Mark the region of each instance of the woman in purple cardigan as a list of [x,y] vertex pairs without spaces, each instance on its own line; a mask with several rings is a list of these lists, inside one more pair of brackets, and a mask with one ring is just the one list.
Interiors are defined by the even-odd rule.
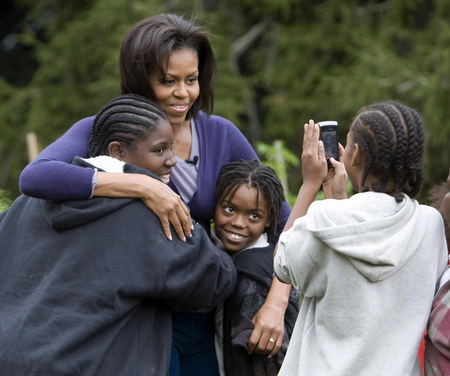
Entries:
[[[60,138],[43,150],[37,158],[23,170],[20,180],[20,188],[24,194],[49,200],[84,199],[94,196],[121,197],[138,197],[160,218],[166,236],[171,239],[170,224],[182,240],[191,235],[191,216],[207,228],[213,215],[216,180],[221,168],[224,164],[242,159],[247,161],[258,157],[242,133],[228,120],[212,115],[215,60],[208,33],[194,23],[176,15],[162,14],[139,21],[127,33],[122,43],[120,55],[121,94],[135,93],[145,96],[153,100],[166,112],[173,129],[174,139],[173,151],[176,156],[177,163],[171,175],[170,187],[145,175],[104,173],[70,164],[74,156],[86,157],[94,117],[88,117],[77,122]],[[218,375],[213,342],[213,314],[196,312],[188,315],[174,314],[174,342],[170,375],[178,375],[182,366],[182,375]],[[265,303],[254,319],[255,328],[249,342],[249,351],[270,355],[275,354],[280,348],[283,336],[283,320],[288,301],[290,288],[275,280]],[[287,220],[291,210],[285,201],[281,215],[279,233]],[[198,330],[198,324],[205,330]]]

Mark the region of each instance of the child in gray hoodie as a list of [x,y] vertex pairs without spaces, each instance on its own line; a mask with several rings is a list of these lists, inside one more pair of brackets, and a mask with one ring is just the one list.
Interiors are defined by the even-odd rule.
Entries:
[[[290,229],[281,235],[274,263],[275,273],[281,281],[292,284],[304,297],[285,360],[279,375],[422,375],[417,354],[430,311],[437,284],[445,268],[447,253],[442,219],[435,209],[420,204],[412,198],[419,193],[423,180],[424,126],[421,118],[416,111],[398,102],[381,102],[362,109],[356,116],[347,137],[347,148],[340,147],[340,162],[331,158],[328,170],[322,141],[319,140],[319,127],[311,120],[305,126],[302,160],[303,182],[293,212],[297,218]],[[347,199],[346,186],[347,173],[356,194]],[[327,199],[315,202],[313,198],[322,185]]]

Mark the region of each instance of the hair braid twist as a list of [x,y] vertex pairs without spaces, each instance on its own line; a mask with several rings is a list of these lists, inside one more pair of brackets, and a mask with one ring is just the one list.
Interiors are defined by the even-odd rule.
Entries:
[[136,140],[148,134],[155,126],[158,121],[163,120],[167,120],[166,114],[153,102],[149,99],[145,97],[133,94],[124,94],[110,101],[99,111],[94,120],[92,135],[89,144],[89,155],[92,157],[106,154],[108,146],[112,141],[121,141],[128,145],[132,143]]
[[[380,180],[371,182],[374,191],[393,194],[398,202],[403,200],[402,192],[413,197],[419,193],[423,180],[423,157],[425,140],[423,120],[415,110],[403,104],[393,101],[387,101],[374,104],[362,109],[356,116],[351,128],[355,142],[359,144],[365,157],[365,165],[361,183],[363,192],[368,190],[365,182],[370,172]],[[388,188],[389,181],[393,182],[393,188]]]

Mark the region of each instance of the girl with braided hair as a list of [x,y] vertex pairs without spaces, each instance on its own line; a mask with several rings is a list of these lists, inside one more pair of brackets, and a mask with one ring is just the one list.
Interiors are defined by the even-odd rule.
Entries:
[[[281,234],[274,261],[274,271],[282,282],[290,283],[303,294],[302,304],[280,375],[422,375],[417,352],[426,326],[437,285],[447,263],[447,250],[442,219],[436,209],[420,204],[413,197],[419,193],[423,178],[423,159],[425,139],[423,121],[415,110],[398,102],[388,101],[374,104],[359,110],[350,128],[345,149],[340,145],[340,162],[330,158],[332,168],[328,170],[322,141],[319,141],[319,126],[311,119],[305,126],[302,159],[303,182],[291,215],[297,218],[290,229]],[[356,193],[347,199],[346,180],[347,174]],[[314,202],[314,197],[322,185],[327,199]]]
[[[125,198],[95,197],[91,199],[62,201],[44,200],[21,195],[8,210],[0,215],[0,334],[0,374],[20,376],[43,375],[135,375],[156,376],[167,375],[170,363],[172,336],[172,311],[210,310],[232,293],[236,278],[235,268],[229,257],[214,246],[203,227],[196,223],[192,236],[184,242],[177,238],[169,241],[162,230],[157,216],[139,199]],[[168,183],[171,171],[176,162],[172,149],[173,141],[172,128],[164,112],[146,97],[128,94],[111,100],[98,114],[94,121],[89,149],[90,158],[75,157],[73,163],[81,168],[95,168],[124,175],[140,174]]]
[[[138,94],[154,100],[166,113],[174,134],[174,152],[177,162],[172,171],[169,185],[140,174],[124,174],[107,173],[90,168],[81,168],[71,163],[74,156],[86,157],[88,140],[92,132],[93,117],[84,118],[76,123],[60,138],[46,148],[23,171],[20,178],[20,188],[23,193],[35,197],[52,200],[85,199],[98,196],[140,198],[159,218],[166,236],[171,239],[173,230],[183,242],[191,235],[192,218],[208,230],[214,211],[214,195],[216,179],[223,164],[242,159],[249,160],[257,158],[255,151],[237,127],[226,119],[211,114],[213,107],[213,89],[216,70],[215,57],[209,38],[209,33],[194,22],[173,14],[160,14],[142,20],[131,27],[123,39],[119,57],[121,89],[122,94]],[[214,328],[213,311],[188,314],[174,314],[174,360],[170,375],[202,375],[213,376],[218,374],[214,350]],[[249,350],[269,355],[275,354],[281,346],[284,310],[287,306],[290,289],[274,278],[269,299],[253,319],[256,325],[249,342]],[[290,206],[284,201],[277,232],[281,233],[290,213]],[[270,337],[278,339],[275,343],[268,342]]]
[[[173,133],[165,113],[150,100],[142,96],[131,94],[126,94],[110,101],[99,111],[94,121],[92,133],[88,146],[89,159],[76,158],[77,162],[84,161],[83,165],[88,167],[90,163],[98,169],[101,165],[104,172],[122,172],[116,168],[124,165],[124,160],[128,164],[138,166],[149,171],[165,184],[169,184],[171,171],[176,164],[175,156],[172,151],[173,139]],[[113,171],[108,171],[110,163],[114,166]]]
[[[214,220],[215,232],[224,249],[232,258],[238,274],[236,286],[232,295],[216,310],[216,334],[218,353],[223,353],[223,375],[236,376],[263,376],[276,375],[282,363],[298,312],[299,296],[295,290],[291,291],[284,321],[285,330],[281,350],[270,359],[262,355],[248,353],[247,344],[254,325],[251,320],[264,302],[270,289],[273,273],[273,245],[272,241],[276,234],[279,215],[284,199],[283,187],[275,171],[256,160],[248,161],[241,160],[224,165],[218,177],[215,198],[216,202]],[[273,343],[275,338],[271,338],[268,342]]]

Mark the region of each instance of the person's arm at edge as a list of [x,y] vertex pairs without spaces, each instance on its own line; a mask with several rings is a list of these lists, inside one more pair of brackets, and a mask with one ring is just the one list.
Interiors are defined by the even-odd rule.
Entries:
[[[284,328],[284,316],[289,300],[289,296],[292,286],[284,283],[274,276],[272,284],[265,302],[253,319],[255,326],[249,341],[249,345],[248,349],[249,353],[255,352],[261,354],[268,354],[270,358],[280,350],[282,344]],[[310,205],[314,200],[324,180],[326,172],[326,161],[323,147],[323,143],[319,141],[319,127],[311,120],[305,126],[302,156],[302,165],[304,181],[300,189],[294,206],[283,230],[288,231],[292,226],[296,219],[305,215]],[[317,174],[314,170],[318,164],[321,166],[321,174]],[[274,338],[275,342],[272,349],[268,338]],[[267,322],[267,317],[273,317],[272,322]],[[277,248],[275,247],[274,255]]]
[[[249,340],[249,344],[248,349],[249,353],[255,352],[261,354],[266,354],[270,350],[268,356],[271,357],[279,351],[282,345],[284,328],[284,315],[288,305],[289,300],[289,296],[292,286],[280,281],[278,278],[274,277],[267,297],[263,305],[253,319],[255,327]],[[317,192],[320,187],[320,183],[318,189],[311,185],[302,185],[284,229],[285,232],[291,227],[296,219],[306,214],[308,207],[314,200]],[[276,340],[273,348],[267,348],[270,336]],[[266,322],[267,317],[273,317],[272,322]],[[262,330],[265,326],[268,330]]]
[[[284,314],[287,308],[290,293],[292,286],[288,284],[283,283],[274,277],[267,297],[263,305],[252,320],[255,326],[250,338],[248,349],[249,353],[255,352],[261,354],[266,354],[270,357],[277,353],[281,347],[284,329]],[[320,183],[317,189],[308,185],[301,185],[297,199],[284,227],[284,231],[287,231],[298,217],[306,214],[307,209],[315,197],[316,192],[320,187]],[[269,338],[274,338],[275,342],[271,349],[272,344],[269,342]],[[305,134],[304,141],[307,137],[307,128],[305,124]],[[266,318],[273,319],[269,322]]]
[[22,193],[28,196],[51,200],[88,199],[92,194],[92,184],[95,171],[71,164],[74,157],[78,156],[83,158],[87,157],[87,147],[92,129],[92,124],[94,117],[89,117],[80,120],[67,130],[63,135],[43,149],[36,158],[25,167],[20,175],[19,186]]

